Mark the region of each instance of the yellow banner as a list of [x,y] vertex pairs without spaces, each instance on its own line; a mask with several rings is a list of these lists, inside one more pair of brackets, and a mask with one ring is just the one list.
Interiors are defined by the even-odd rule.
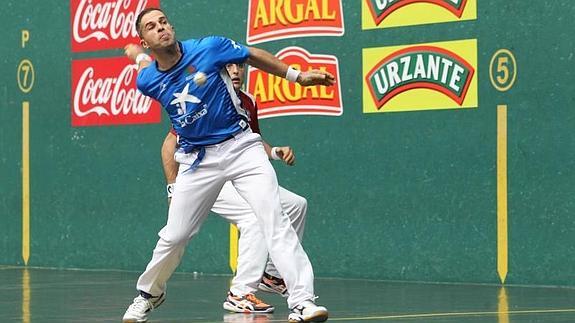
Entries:
[[363,113],[393,112],[446,109],[474,108],[478,106],[477,39],[464,40],[373,48],[364,48],[362,52]]
[[477,18],[477,0],[372,0],[362,0],[362,30],[380,28],[384,28],[439,23],[473,20]]

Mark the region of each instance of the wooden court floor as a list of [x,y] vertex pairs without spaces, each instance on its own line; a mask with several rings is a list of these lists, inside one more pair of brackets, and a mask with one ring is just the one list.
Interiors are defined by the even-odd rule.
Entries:
[[[430,284],[331,279],[316,279],[316,292],[320,297],[317,302],[331,310],[329,322],[448,322],[452,323],[485,322],[509,323],[514,322],[575,322],[575,288],[528,287],[510,286],[503,288],[493,285]],[[124,311],[136,294],[134,286],[139,273],[134,272],[38,269],[40,268],[0,267],[0,322],[120,322]],[[222,276],[182,274],[176,273],[169,282],[166,302],[151,314],[149,322],[248,323],[287,322],[288,310],[284,299],[279,296],[260,292],[259,296],[276,307],[276,311],[269,315],[251,315],[227,313],[221,306],[229,284],[230,277]]]

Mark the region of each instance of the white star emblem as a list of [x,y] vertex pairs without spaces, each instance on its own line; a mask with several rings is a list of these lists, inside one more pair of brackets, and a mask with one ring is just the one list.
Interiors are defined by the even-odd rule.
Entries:
[[174,104],[179,108],[178,110],[178,114],[182,115],[186,113],[186,102],[195,103],[200,103],[201,101],[200,99],[190,94],[188,94],[189,88],[189,84],[188,82],[182,91],[182,92],[173,94],[176,98],[170,102],[170,104]]

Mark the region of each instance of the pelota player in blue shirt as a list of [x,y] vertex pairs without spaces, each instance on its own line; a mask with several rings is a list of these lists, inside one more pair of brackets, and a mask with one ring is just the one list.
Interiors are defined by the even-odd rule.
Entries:
[[209,37],[178,42],[175,38],[174,31],[161,9],[147,8],[139,14],[135,24],[143,46],[149,49],[156,60],[147,67],[142,62],[143,53],[134,57],[140,66],[137,84],[142,92],[160,102],[168,114],[178,137],[179,148],[174,157],[180,166],[170,206],[167,224],[162,228],[152,258],[136,285],[140,293],[128,308],[123,318],[123,322],[145,322],[150,311],[159,306],[165,299],[166,283],[179,264],[188,241],[197,233],[225,182],[230,180],[238,192],[251,206],[260,224],[270,256],[286,283],[289,293],[287,301],[290,309],[289,322],[322,322],[328,319],[328,309],[314,304],[313,271],[311,264],[297,237],[288,217],[282,214],[276,175],[266,155],[260,136],[249,129],[245,112],[242,108],[225,67],[227,63],[247,63],[264,71],[303,85],[334,85],[334,77],[326,72],[316,70],[301,72],[287,66],[270,53],[253,47],[248,48],[222,37]]

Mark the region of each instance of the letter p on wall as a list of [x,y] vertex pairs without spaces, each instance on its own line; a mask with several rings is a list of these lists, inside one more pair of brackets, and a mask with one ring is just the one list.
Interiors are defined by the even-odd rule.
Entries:
[[21,44],[22,48],[25,48],[26,44],[29,40],[30,39],[30,35],[29,31],[24,29],[21,34]]

